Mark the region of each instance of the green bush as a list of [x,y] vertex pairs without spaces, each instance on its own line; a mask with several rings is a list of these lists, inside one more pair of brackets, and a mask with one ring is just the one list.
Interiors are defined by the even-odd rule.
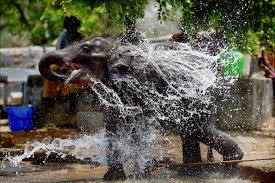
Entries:
[[43,24],[39,22],[40,23],[35,24],[35,26],[32,30],[30,34],[30,37],[33,44],[38,45],[43,45],[47,43],[46,32],[46,30]]

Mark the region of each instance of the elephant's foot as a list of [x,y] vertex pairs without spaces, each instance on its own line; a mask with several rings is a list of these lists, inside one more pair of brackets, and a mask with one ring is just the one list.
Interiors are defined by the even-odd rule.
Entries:
[[[223,159],[224,161],[237,160],[241,160],[243,158],[244,154],[240,148],[238,148],[235,152],[225,156],[224,154]],[[237,162],[235,163],[225,164],[225,166],[224,167],[226,172],[237,171],[237,170],[239,167],[238,168],[238,164]]]
[[244,154],[241,149],[238,149],[237,151],[231,154],[227,155],[223,155],[223,159],[224,161],[237,160],[241,160],[243,158]]
[[126,176],[123,169],[123,165],[121,164],[113,166],[111,166],[109,167],[107,172],[104,176],[104,180],[110,181],[119,180],[125,180],[126,178]]

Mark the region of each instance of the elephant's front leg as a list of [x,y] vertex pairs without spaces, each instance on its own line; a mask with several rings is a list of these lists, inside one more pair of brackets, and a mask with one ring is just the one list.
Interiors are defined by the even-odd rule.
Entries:
[[[181,134],[182,142],[183,158],[183,163],[194,163],[201,162],[201,156],[200,145],[196,138],[196,137],[193,136],[188,134],[189,133],[183,133]],[[183,169],[183,173],[186,175],[193,176],[197,176],[201,175],[202,171],[202,168],[198,166],[186,165],[185,165]]]
[[130,159],[132,160],[133,164],[133,174],[131,175],[135,178],[148,178],[151,176],[150,165],[151,165],[150,158],[150,149],[149,134],[148,130],[146,130],[144,124],[141,123],[143,122],[140,122],[132,128],[131,132],[132,144],[131,142],[132,150],[132,155]]
[[119,140],[119,136],[118,132],[119,128],[118,127],[119,123],[117,123],[114,116],[114,120],[108,119],[105,118],[106,128],[106,135],[108,143],[107,147],[106,148],[107,161],[108,169],[107,173],[104,176],[104,180],[125,180],[126,178],[125,172],[124,172],[123,168],[123,164],[122,157],[118,142]]
[[200,145],[198,141],[195,140],[197,139],[192,136],[188,135],[186,135],[183,133],[182,135],[181,133],[182,144],[182,148],[184,160],[183,159],[184,163],[194,163],[201,162],[201,156]]

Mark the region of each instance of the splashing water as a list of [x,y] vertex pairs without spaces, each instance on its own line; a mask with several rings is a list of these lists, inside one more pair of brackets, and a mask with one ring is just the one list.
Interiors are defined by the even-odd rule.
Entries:
[[[203,113],[210,113],[212,109],[209,106],[213,105],[209,89],[215,87],[217,70],[216,67],[216,58],[196,51],[192,51],[188,45],[184,44],[149,44],[145,43],[136,47],[131,47],[130,51],[122,47],[118,48],[118,51],[121,55],[118,60],[114,59],[110,65],[110,80],[106,83],[96,82],[92,89],[99,99],[102,105],[105,109],[105,113],[109,115],[109,121],[118,124],[119,128],[118,133],[112,140],[117,148],[122,150],[122,162],[128,161],[133,170],[137,166],[144,170],[146,164],[152,160],[149,152],[151,148],[158,147],[157,142],[160,127],[164,126],[178,132],[183,129],[189,130],[192,134],[192,121]],[[115,115],[116,119],[112,119]]]
[[[218,87],[221,83],[217,78],[217,56],[212,56],[193,50],[186,44],[149,44],[145,42],[138,46],[125,47],[120,46],[114,54],[120,54],[121,56],[112,60],[110,64],[110,80],[106,83],[92,79],[94,83],[92,88],[107,116],[106,120],[114,121],[118,120],[119,129],[118,134],[111,139],[122,152],[121,158],[123,162],[127,161],[130,170],[135,169],[136,165],[144,169],[147,162],[152,160],[150,153],[152,149],[159,147],[158,140],[161,126],[178,131],[183,129],[188,130],[192,125],[192,118],[199,116],[203,113],[212,113],[213,106],[211,90]],[[28,145],[22,155],[14,157],[6,157],[9,161],[16,165],[26,158],[33,156],[34,152],[41,149],[48,155],[52,152],[58,153],[61,158],[69,154],[74,156],[79,159],[92,158],[92,160],[101,163],[106,163],[105,152],[106,145],[105,132],[101,131],[101,133],[90,136],[84,136],[78,139],[54,139],[47,142],[35,142]],[[66,82],[68,82],[79,74],[81,70],[77,70]],[[115,114],[116,118],[115,120],[111,114]]]
[[44,138],[41,143],[37,141],[32,143],[27,143],[25,147],[24,154],[20,155],[12,157],[13,156],[7,156],[6,158],[12,165],[17,166],[25,159],[33,156],[36,151],[43,150],[47,157],[52,153],[56,153],[60,158],[64,158],[68,155],[75,156],[77,159],[84,160],[87,158],[91,161],[100,163],[105,164],[106,160],[105,156],[105,148],[106,144],[105,137],[105,131],[101,130],[100,132],[91,136],[85,135],[77,139],[62,139],[58,138],[52,139],[50,137]]
[[[171,45],[155,44],[149,45],[146,44],[136,47],[124,55],[125,57],[134,56],[132,60],[124,60],[121,58],[112,65],[112,70],[111,81],[108,86],[100,82],[96,82],[93,88],[94,91],[99,98],[103,106],[118,108],[124,118],[129,115],[136,116],[138,110],[143,114],[146,110],[150,111],[155,121],[179,117],[178,110],[182,109],[182,98],[195,101],[191,103],[201,102],[206,104],[210,104],[209,88],[216,88],[216,76],[217,72],[216,65],[216,58],[196,51],[192,51],[190,47],[186,44],[172,45],[173,49],[169,48]],[[125,73],[120,74],[120,67],[125,65],[132,67]],[[189,108],[192,114],[192,104]],[[183,123],[180,120],[178,124]]]

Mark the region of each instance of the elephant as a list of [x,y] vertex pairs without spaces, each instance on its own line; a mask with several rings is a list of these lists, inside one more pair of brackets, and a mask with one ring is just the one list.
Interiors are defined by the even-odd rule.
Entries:
[[[194,90],[195,95],[187,97],[185,90],[180,89],[185,83],[189,83],[186,91],[191,91],[196,82],[200,82],[200,78],[190,81],[191,77],[187,77],[189,73],[195,72],[187,63],[184,72],[179,73],[173,68],[170,74],[166,71],[166,66],[160,66],[156,65],[152,62],[148,63],[146,59],[136,51],[136,47],[132,45],[123,45],[117,40],[109,38],[96,37],[73,45],[66,48],[48,53],[42,57],[39,63],[39,70],[42,76],[46,79],[54,81],[61,81],[75,83],[99,96],[100,100],[105,103],[104,112],[104,122],[106,130],[106,136],[108,140],[107,153],[108,172],[104,175],[104,180],[120,180],[126,179],[123,166],[123,159],[121,156],[121,150],[119,146],[120,136],[123,135],[123,131],[127,131],[126,135],[131,135],[134,145],[141,147],[144,139],[142,131],[148,131],[151,125],[157,128],[169,129],[181,136],[183,145],[183,155],[185,163],[196,162],[201,161],[199,142],[208,145],[222,155],[224,160],[241,160],[244,154],[236,142],[222,132],[216,129],[211,118],[211,111],[215,111],[213,105],[203,101],[201,96],[195,97],[199,95],[198,88]],[[154,49],[163,49],[159,52],[178,50],[178,43],[171,42],[155,44]],[[146,169],[137,173],[137,175],[150,176],[150,170]],[[50,66],[54,64],[59,65],[59,71],[52,71]],[[172,58],[168,58],[165,60],[169,63]],[[174,61],[173,64],[183,64]],[[151,60],[158,56],[154,55]],[[177,81],[183,82],[178,85]],[[202,96],[206,96],[210,94],[204,94]],[[196,112],[190,113],[191,110]],[[171,74],[173,72],[177,74]]]

